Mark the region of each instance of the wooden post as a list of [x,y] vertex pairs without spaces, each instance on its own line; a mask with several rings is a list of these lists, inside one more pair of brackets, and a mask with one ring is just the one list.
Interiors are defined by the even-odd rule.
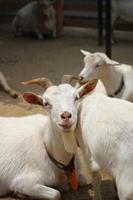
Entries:
[[64,20],[64,0],[56,0],[56,12],[57,26],[57,37],[62,36],[64,31],[63,32]]
[[107,56],[111,58],[111,46],[112,48],[111,39],[112,28],[111,25],[111,0],[106,0],[105,11],[106,9],[106,22],[105,26],[106,34],[106,52]]
[[101,45],[103,44],[103,0],[97,0],[97,21],[98,25],[97,23],[98,27],[98,44]]

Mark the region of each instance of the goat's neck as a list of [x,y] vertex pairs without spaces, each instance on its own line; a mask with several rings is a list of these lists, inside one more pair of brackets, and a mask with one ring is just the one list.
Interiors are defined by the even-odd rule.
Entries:
[[46,129],[44,130],[46,130],[44,134],[44,139],[45,145],[47,149],[47,150],[52,157],[63,164],[67,165],[70,161],[73,155],[73,154],[67,152],[64,146],[63,140],[61,134],[62,133],[57,133],[57,129],[52,123],[50,119],[49,118]]
[[107,90],[109,94],[113,94],[119,87],[121,83],[122,75],[120,73],[119,71],[118,73],[117,66],[112,65],[111,67],[111,65],[105,66],[107,65],[99,67],[99,69],[97,73],[98,77],[99,78],[101,79],[105,86],[105,87]]

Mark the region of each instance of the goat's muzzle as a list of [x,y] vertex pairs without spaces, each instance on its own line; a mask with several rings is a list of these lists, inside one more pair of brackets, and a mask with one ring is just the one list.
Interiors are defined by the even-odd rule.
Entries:
[[73,125],[72,120],[71,122],[72,116],[73,115],[69,112],[65,111],[66,112],[63,112],[60,116],[62,123],[59,124],[59,126],[64,130],[62,131],[66,132],[70,131]]
[[62,127],[64,133],[65,132],[70,132],[71,129],[73,124],[71,123],[63,123],[58,125],[61,127]]
[[86,80],[88,81],[84,80],[84,77],[79,75],[79,80],[78,81],[80,85],[84,85],[85,84],[89,81],[91,80]]

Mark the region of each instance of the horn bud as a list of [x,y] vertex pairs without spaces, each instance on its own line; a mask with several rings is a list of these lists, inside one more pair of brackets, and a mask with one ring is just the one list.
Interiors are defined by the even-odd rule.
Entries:
[[21,82],[23,85],[28,85],[35,84],[39,85],[45,89],[46,89],[54,84],[47,78],[43,77],[42,78],[38,78],[25,81]]

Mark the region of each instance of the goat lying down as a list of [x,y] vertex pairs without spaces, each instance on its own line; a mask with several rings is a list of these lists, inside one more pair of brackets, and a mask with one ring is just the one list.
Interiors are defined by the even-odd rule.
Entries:
[[16,91],[11,88],[10,87],[7,82],[5,77],[4,76],[2,72],[0,72],[0,84],[2,87],[11,97],[16,98],[18,97],[18,95]]
[[[108,97],[101,81],[99,80],[97,85],[97,80],[92,80],[92,87],[93,91],[82,99],[80,103],[79,112],[79,118],[76,136],[80,146],[84,153],[86,161],[88,158],[88,165],[91,168],[93,176],[93,182],[95,194],[95,199],[101,199],[100,190],[100,180],[99,169],[104,169],[106,172],[111,174],[115,181],[117,186],[118,194],[120,200],[129,200],[133,199],[133,103],[120,99]],[[86,83],[86,87],[88,87],[88,83]]]
[[112,13],[111,12],[112,16],[112,27],[115,27],[115,24],[118,18],[119,18],[128,22],[129,22],[133,23],[133,11],[132,13],[133,7],[133,1],[131,0],[113,0],[111,1],[112,11],[111,9]]
[[[40,78],[24,82],[24,84],[38,84],[44,87],[45,91],[42,97],[34,93],[28,92],[24,93],[23,96],[28,103],[42,105],[48,112],[48,116],[44,116],[39,114],[25,117],[0,117],[0,131],[1,129],[0,139],[0,197],[11,191],[31,196],[37,198],[56,199],[54,200],[60,199],[59,187],[67,188],[68,182],[67,172],[70,173],[73,168],[73,155],[77,150],[77,146],[75,134],[75,128],[77,123],[78,99],[86,94],[88,91],[83,87],[80,92],[64,81],[58,86],[53,85],[47,78]],[[73,187],[77,187],[76,183]]]
[[43,39],[45,36],[45,34],[49,34],[53,37],[56,37],[56,15],[54,7],[52,4],[52,2],[48,0],[39,0],[35,1],[32,1],[27,4],[19,10],[17,12],[15,17],[12,22],[13,27],[15,35],[17,37],[25,35],[34,35],[39,39]]
[[113,60],[109,59],[106,55],[106,54],[98,52],[92,53],[82,50],[81,51],[85,57],[84,58],[84,67],[81,71],[79,75],[80,77],[80,83],[82,84],[89,80],[95,78],[93,77],[98,77],[96,78],[101,79],[104,84],[106,89],[109,96],[114,97],[120,98],[133,102],[133,66],[132,66],[125,64],[121,64]]

